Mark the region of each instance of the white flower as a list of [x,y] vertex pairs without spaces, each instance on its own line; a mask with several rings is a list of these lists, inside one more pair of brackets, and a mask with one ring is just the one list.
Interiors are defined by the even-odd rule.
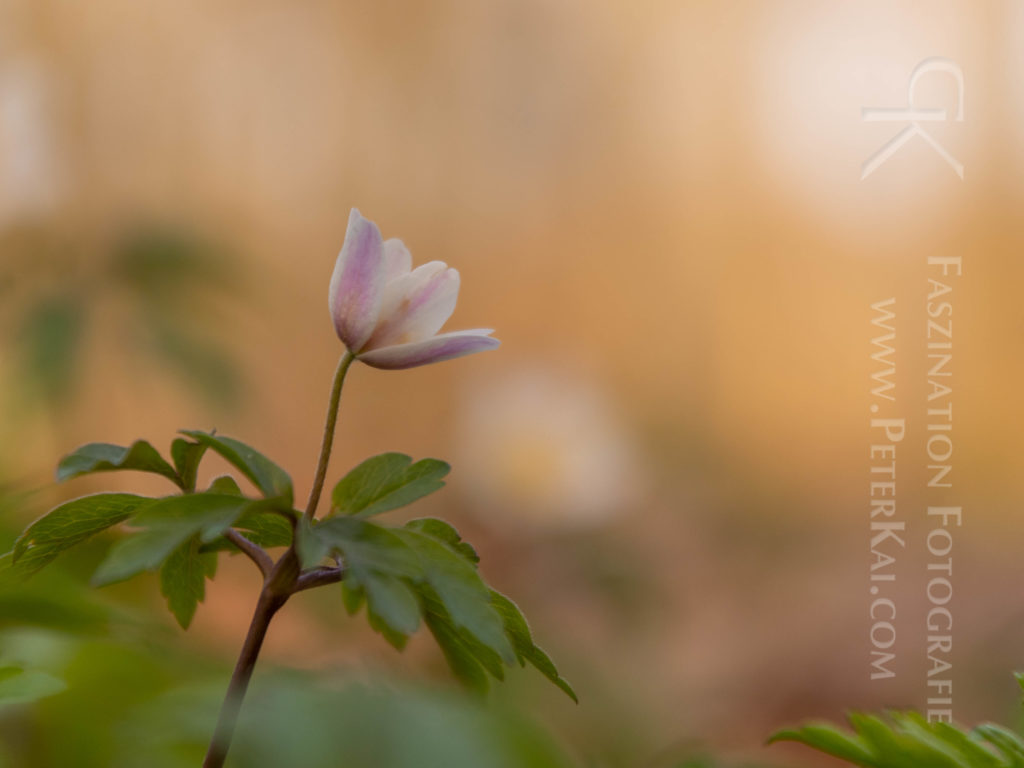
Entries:
[[356,358],[374,367],[386,369],[404,369],[446,360],[498,347],[501,342],[491,337],[492,329],[477,329],[437,334],[455,309],[460,282],[458,272],[439,261],[433,261],[413,269],[410,252],[399,239],[383,240],[377,225],[352,209],[345,238],[330,284],[329,306],[338,336]]

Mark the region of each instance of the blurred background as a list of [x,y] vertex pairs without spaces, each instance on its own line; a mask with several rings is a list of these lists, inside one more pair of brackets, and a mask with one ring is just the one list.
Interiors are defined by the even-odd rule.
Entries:
[[[449,328],[496,327],[500,351],[397,374],[357,366],[348,380],[330,478],[385,449],[451,461],[450,484],[415,510],[449,518],[480,551],[486,578],[517,601],[582,701],[577,707],[534,673],[513,674],[483,708],[461,695],[428,637],[399,654],[341,608],[337,592],[302,594],[275,621],[261,662],[235,765],[690,767],[829,764],[798,748],[761,746],[773,729],[855,708],[925,704],[924,585],[924,459],[926,255],[964,257],[964,273],[955,286],[955,502],[966,510],[955,540],[955,713],[961,722],[1016,719],[1014,669],[1024,668],[1020,427],[1024,423],[1021,283],[1024,187],[1024,11],[1019,3],[768,0],[758,3],[551,0],[337,1],[0,0],[0,551],[49,504],[105,488],[164,493],[163,481],[115,473],[53,486],[55,461],[82,442],[148,440],[165,449],[177,428],[214,428],[260,448],[292,472],[300,496],[311,483],[331,375],[341,350],[327,313],[327,286],[351,206],[409,245],[416,264],[439,258],[461,270],[463,291]],[[111,536],[69,556],[23,588],[0,592],[0,661],[54,677],[54,695],[0,707],[0,766],[196,766],[259,585],[250,563],[228,557],[187,635],[172,625],[152,577],[95,592],[85,585]],[[895,679],[870,682],[867,604],[870,303],[898,297],[897,407],[911,423],[898,471],[909,539],[897,565],[900,618]],[[933,134],[966,168],[963,181],[923,142],[913,141],[862,183],[860,165],[901,127],[860,122],[861,107],[905,107],[910,71],[927,56],[949,56],[965,71],[966,122],[934,126]],[[947,79],[927,77],[915,93],[921,105],[952,108],[957,95]]]

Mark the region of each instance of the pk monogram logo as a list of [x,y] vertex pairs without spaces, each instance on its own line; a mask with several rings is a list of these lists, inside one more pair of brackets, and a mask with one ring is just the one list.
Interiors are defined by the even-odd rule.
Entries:
[[915,87],[922,76],[932,72],[942,72],[954,78],[957,88],[957,106],[954,121],[964,122],[964,77],[961,68],[949,58],[932,57],[921,61],[912,72],[908,83],[907,108],[862,108],[862,122],[909,122],[906,126],[862,164],[861,180],[865,179],[881,166],[915,136],[920,136],[946,161],[962,180],[964,176],[964,166],[947,151],[922,127],[921,123],[944,122],[948,119],[947,110],[940,108],[925,109],[914,106],[914,95]]

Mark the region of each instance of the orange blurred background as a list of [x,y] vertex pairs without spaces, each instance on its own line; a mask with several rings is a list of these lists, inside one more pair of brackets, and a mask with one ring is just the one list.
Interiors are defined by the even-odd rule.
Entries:
[[[840,717],[845,708],[924,704],[924,425],[926,256],[963,256],[964,270],[955,287],[955,500],[966,512],[955,542],[956,717],[966,723],[1010,716],[1014,669],[1024,666],[1024,595],[1019,594],[1024,400],[1016,396],[1024,320],[1015,287],[1022,274],[1024,179],[1024,13],[1018,3],[767,0],[761,3],[512,1],[220,2],[0,0],[0,320],[14,339],[26,301],[88,286],[119,236],[142,221],[197,235],[224,253],[219,280],[178,298],[175,318],[237,359],[240,384],[213,403],[124,345],[136,317],[99,289],[78,295],[90,312],[73,389],[58,407],[22,404],[13,341],[0,351],[6,389],[1,478],[41,486],[60,455],[92,439],[126,444],[139,435],[165,447],[177,428],[215,428],[263,449],[291,472],[301,493],[311,482],[330,378],[341,349],[327,314],[327,285],[353,205],[411,248],[415,264],[441,258],[462,272],[462,297],[449,328],[495,327],[500,351],[403,373],[354,368],[345,392],[332,476],[384,449],[451,460],[450,486],[418,510],[447,516],[479,547],[489,580],[518,600],[583,700],[578,709],[539,685],[519,692],[536,715],[583,755],[615,724],[631,723],[618,749],[624,764],[653,765],[660,751],[695,740],[743,757],[812,761],[803,751],[759,746],[771,730],[808,717]],[[898,296],[897,407],[911,422],[899,472],[909,540],[898,567],[899,654],[894,681],[868,679],[868,418],[872,301]],[[419,638],[402,657],[320,598],[290,605],[270,635],[267,657],[288,665],[400,669],[404,675],[445,677],[431,645]],[[860,165],[900,128],[861,122],[861,107],[904,107],[912,68],[928,56],[950,57],[965,71],[966,121],[935,126],[932,135],[966,166],[963,181],[923,141],[913,141],[862,182]],[[229,562],[182,642],[233,656],[249,616],[256,581],[245,562]],[[117,487],[161,491],[157,481],[106,475],[51,494]],[[921,80],[919,102],[953,110],[955,90],[940,76]]]

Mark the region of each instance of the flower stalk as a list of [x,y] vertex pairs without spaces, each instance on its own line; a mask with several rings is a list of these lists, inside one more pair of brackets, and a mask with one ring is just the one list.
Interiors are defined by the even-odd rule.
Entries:
[[333,444],[343,384],[348,370],[355,358],[350,352],[346,352],[341,358],[335,373],[329,403],[320,453],[313,484],[304,514],[306,520],[311,521],[315,514],[320,498],[325,479]]
[[[222,768],[228,752],[243,701],[268,629],[274,616],[295,592],[340,581],[343,575],[342,568],[319,568],[302,575],[295,541],[275,564],[264,550],[233,530],[227,535],[260,569],[264,577],[264,583],[242,648],[235,666],[208,751],[203,763],[203,768]],[[355,358],[347,351],[341,358],[334,375],[321,448],[313,484],[305,512],[306,519],[313,520],[325,480],[334,438],[343,384],[348,370]]]

